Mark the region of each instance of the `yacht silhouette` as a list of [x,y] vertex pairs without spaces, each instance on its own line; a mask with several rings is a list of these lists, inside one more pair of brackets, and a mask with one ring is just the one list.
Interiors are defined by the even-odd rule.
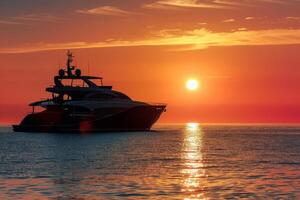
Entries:
[[[58,74],[54,78],[54,86],[46,88],[46,91],[52,93],[52,98],[50,99],[34,102],[28,105],[33,106],[33,112],[26,116],[19,125],[14,125],[13,128],[15,132],[91,132],[114,131],[148,131],[166,109],[166,104],[152,104],[133,100],[123,93],[113,90],[111,86],[104,86],[101,77],[89,76],[83,76],[80,69],[76,69],[73,65],[73,54],[68,50],[67,57],[66,70],[60,69]],[[42,112],[34,112],[36,106],[44,108]],[[100,80],[100,85],[95,84],[95,80]],[[81,85],[74,85],[75,82],[81,81]],[[69,85],[65,84],[64,81],[72,82]]]

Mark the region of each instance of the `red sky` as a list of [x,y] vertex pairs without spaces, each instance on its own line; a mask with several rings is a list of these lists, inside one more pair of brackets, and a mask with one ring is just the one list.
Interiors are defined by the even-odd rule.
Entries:
[[[68,0],[43,2],[34,0],[23,1],[18,0],[0,3],[0,85],[1,89],[0,108],[0,124],[17,123],[30,109],[26,104],[40,99],[50,97],[43,89],[52,83],[52,78],[57,73],[59,66],[65,63],[65,49],[72,49],[76,57],[76,62],[86,73],[104,76],[104,83],[113,85],[115,89],[122,91],[134,99],[152,102],[163,102],[168,104],[168,109],[159,122],[185,122],[234,123],[300,123],[300,88],[299,84],[300,72],[300,2],[296,0],[255,0],[251,1],[223,0],[167,0],[111,1]],[[202,86],[195,92],[185,90],[185,81],[190,78],[197,78]]]

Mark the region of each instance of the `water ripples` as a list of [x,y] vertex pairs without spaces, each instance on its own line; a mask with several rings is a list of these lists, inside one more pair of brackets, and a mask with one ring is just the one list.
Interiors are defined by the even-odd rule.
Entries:
[[0,127],[0,199],[44,199],[48,198],[63,199],[181,199],[189,200],[218,199],[300,199],[300,174],[299,170],[300,160],[300,131],[299,127],[265,126],[202,126],[196,123],[190,123],[185,125],[158,125],[155,132],[120,133],[108,134],[80,135],[39,134],[27,133],[12,133],[10,129]]

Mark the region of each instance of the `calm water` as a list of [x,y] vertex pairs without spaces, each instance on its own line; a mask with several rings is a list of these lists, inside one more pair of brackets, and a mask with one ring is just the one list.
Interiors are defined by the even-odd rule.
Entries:
[[155,199],[265,199],[300,199],[300,127],[258,126],[199,126],[194,124],[186,125],[157,125],[154,132],[119,133],[107,134],[77,135],[67,134],[63,135],[55,134],[13,133],[10,128],[0,128],[0,199]]

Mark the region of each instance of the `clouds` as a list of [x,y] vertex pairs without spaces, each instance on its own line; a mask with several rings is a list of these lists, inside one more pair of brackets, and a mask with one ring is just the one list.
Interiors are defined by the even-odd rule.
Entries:
[[126,11],[122,9],[116,7],[110,6],[101,6],[99,7],[98,7],[90,9],[84,9],[75,11],[77,12],[77,13],[93,15],[98,15],[115,16],[124,16],[133,14],[132,12]]
[[288,20],[300,20],[300,17],[289,16],[285,18]]
[[[44,14],[40,13],[34,14],[22,14],[14,16],[3,17],[0,21],[0,26],[5,27],[0,42],[4,45],[0,46],[2,53],[39,51],[72,48],[101,48],[131,46],[179,46],[185,50],[187,45],[189,49],[205,48],[213,46],[256,45],[260,45],[297,44],[299,36],[295,34],[300,27],[300,23],[297,6],[299,1],[292,0],[288,1],[272,0],[169,0],[143,0],[128,4],[120,1],[116,1],[110,5],[97,2],[86,4],[75,5],[65,12],[56,14]],[[263,4],[269,12],[264,12],[256,7]],[[289,5],[288,13],[280,9],[272,9],[284,7],[283,5]],[[117,38],[108,42],[104,38]],[[167,29],[179,29],[172,33]],[[17,28],[13,33],[9,28]],[[52,34],[54,29],[58,34]],[[153,34],[153,32],[160,33],[160,35]],[[297,12],[292,12],[293,7]],[[266,37],[269,40],[261,40]],[[88,27],[83,29],[77,27]],[[267,15],[272,11],[271,16]],[[273,35],[280,32],[280,35]],[[168,9],[173,10],[168,13]],[[176,12],[179,8],[181,12]],[[205,27],[207,29],[199,29]],[[28,44],[28,46],[21,45]]]
[[224,20],[222,21],[225,23],[235,22],[235,19],[231,19],[233,18]]
[[11,17],[12,20],[15,20],[20,22],[20,21],[24,22],[28,21],[27,22],[39,21],[44,22],[58,22],[66,19],[53,15],[45,14],[26,14],[28,15],[23,15],[19,16]]
[[[253,0],[251,1],[245,0],[192,0],[154,0],[153,2],[141,4],[141,8],[154,9],[163,9],[168,10],[168,9],[172,10],[177,9],[199,8],[206,9],[226,9],[239,7],[244,6],[256,6],[261,3],[276,4],[286,4],[286,1],[276,0]],[[101,6],[88,9],[81,9],[75,11],[78,13],[96,15],[124,16],[133,13],[114,6],[106,5],[105,6]]]
[[0,20],[0,25],[26,25],[31,24],[35,22],[49,22],[53,23],[62,22],[66,20],[66,18],[59,17],[54,15],[42,14],[26,14],[28,15],[23,15],[7,17],[7,18]]
[[226,8],[227,6],[212,2],[208,3],[202,1],[194,0],[160,0],[152,3],[146,4],[143,6],[146,8],[155,9],[159,9],[186,8]]
[[188,31],[160,31],[157,35],[152,37],[152,39],[136,40],[112,40],[92,42],[80,42],[58,43],[49,43],[31,44],[30,46],[26,46],[13,48],[0,48],[0,53],[22,53],[42,51],[52,50],[69,49],[100,48],[125,47],[148,46],[174,46],[174,50],[191,50],[202,49],[215,46],[223,47],[227,46],[262,45],[279,45],[300,44],[300,29],[278,29],[262,30],[248,31],[243,29],[233,32],[213,32],[206,29],[196,29]]
[[253,17],[245,17],[245,20],[252,20],[256,18]]
[[[31,24],[39,22],[46,22],[51,23],[64,22],[68,20],[70,16],[61,17],[53,14],[25,14],[23,15],[11,16],[1,19],[0,20],[0,25],[20,25]],[[128,11],[112,6],[99,6],[101,7],[97,7],[89,9],[80,9],[73,11],[73,12],[81,14],[91,15],[95,15],[116,16],[125,16],[134,14],[136,13]]]
[[246,0],[204,0],[206,1],[198,0],[157,0],[153,2],[145,4],[144,5],[143,7],[153,9],[160,9],[191,8],[220,8],[224,9],[242,7],[248,7],[259,6],[263,4],[289,4],[289,2],[288,1],[278,0],[254,0],[250,1]]
[[[87,15],[102,16],[117,16],[121,17],[128,16],[139,13],[147,12],[147,14],[151,15],[151,10],[159,9],[170,10],[183,10],[188,11],[191,9],[207,9],[212,10],[229,9],[233,9],[232,12],[234,12],[234,9],[251,8],[256,8],[263,7],[272,10],[274,6],[277,7],[285,5],[295,8],[300,5],[300,1],[296,0],[288,0],[290,1],[282,0],[221,0],[154,0],[150,1],[142,0],[138,3],[128,3],[129,10],[123,8],[124,5],[117,1],[113,5],[107,4],[102,5],[96,2],[91,4],[95,6],[85,7],[83,2],[78,8],[70,6],[70,10],[66,10],[62,15],[74,17],[74,13],[80,14],[79,16],[83,14]],[[22,16],[14,16],[6,18],[1,19],[0,24],[24,24],[20,21],[34,21],[57,22],[62,20],[55,16],[56,11],[53,13],[48,14],[36,13],[25,14]]]
[[10,20],[0,20],[0,24],[5,25],[14,25],[23,24],[20,22],[18,22]]

